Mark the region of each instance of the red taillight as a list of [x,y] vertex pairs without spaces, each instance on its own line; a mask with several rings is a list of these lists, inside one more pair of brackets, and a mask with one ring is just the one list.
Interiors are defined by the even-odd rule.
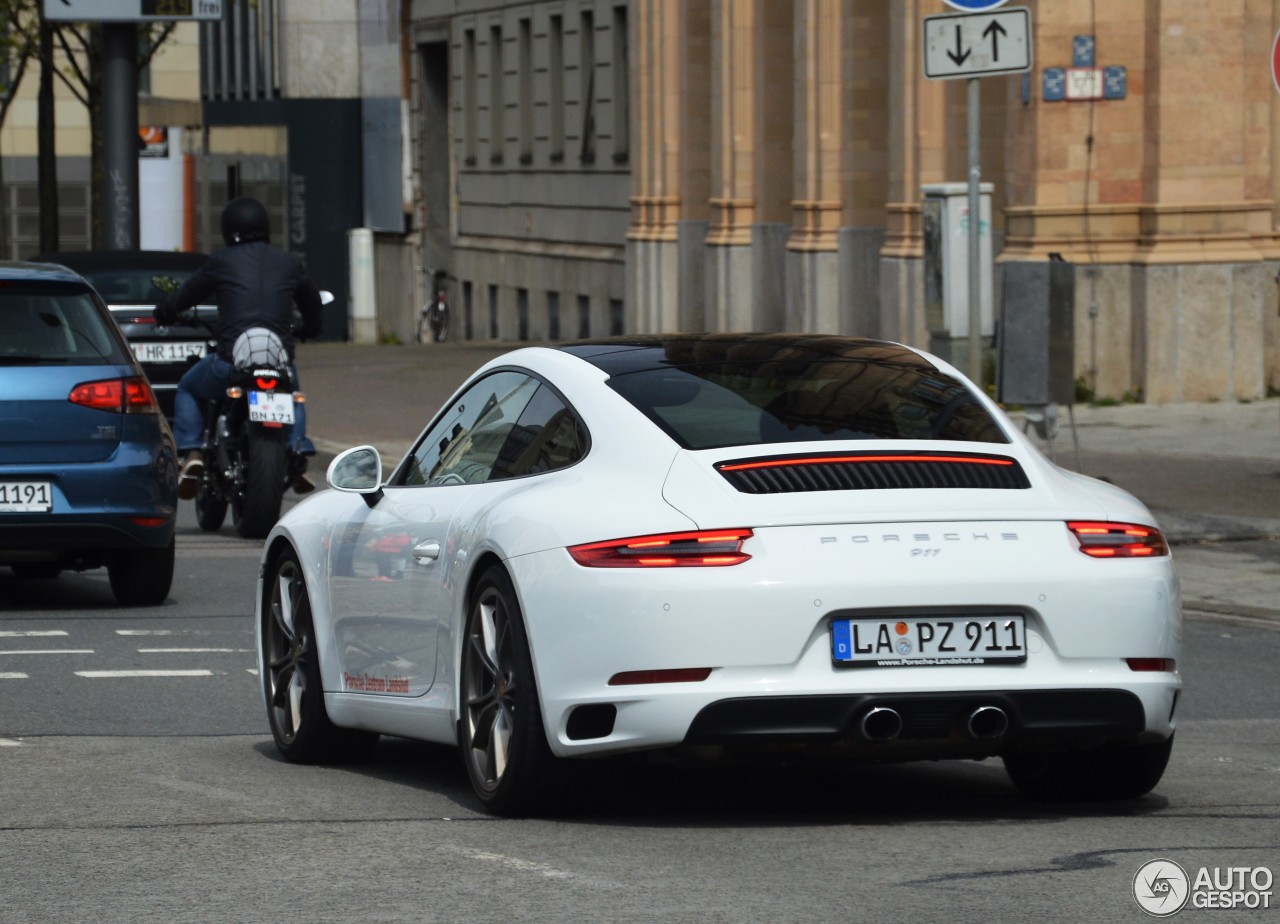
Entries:
[[736,565],[752,557],[741,551],[742,543],[754,534],[751,529],[728,529],[651,535],[572,546],[567,550],[578,564],[588,567],[710,567]]
[[707,679],[711,672],[711,668],[695,668],[627,671],[616,674],[608,681],[608,685],[630,685],[687,682],[700,682]]
[[1161,532],[1154,527],[1112,522],[1091,522],[1075,521],[1066,524],[1077,540],[1082,553],[1096,558],[1135,557],[1150,557],[1163,556],[1169,553],[1168,546]]
[[259,389],[265,391],[272,391],[277,387],[279,380],[276,378],[272,378],[256,377],[256,383]]
[[1126,663],[1133,672],[1173,672],[1177,669],[1175,659],[1160,658],[1126,658]]
[[129,517],[129,520],[136,525],[145,528],[158,528],[167,524],[170,520],[165,517]]
[[158,413],[158,407],[151,389],[145,378],[133,377],[124,379],[113,379],[82,383],[74,387],[67,398],[71,403],[95,409],[117,413]]

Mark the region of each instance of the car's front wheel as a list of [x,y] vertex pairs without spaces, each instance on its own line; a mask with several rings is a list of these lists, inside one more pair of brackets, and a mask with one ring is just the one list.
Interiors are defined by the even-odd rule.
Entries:
[[107,562],[109,582],[114,595],[120,604],[128,606],[149,606],[161,604],[167,597],[172,583],[175,561],[175,543],[172,538],[166,547],[158,549],[138,549],[112,552]]
[[516,594],[506,571],[494,565],[482,575],[472,596],[462,642],[460,748],[473,789],[485,809],[498,815],[521,815],[547,806],[554,793],[559,769],[546,741],[528,640]]
[[1014,784],[1024,795],[1034,799],[1049,801],[1109,801],[1139,798],[1154,789],[1162,777],[1171,754],[1173,735],[1163,742],[1133,745],[1107,745],[1096,749],[1053,754],[1008,754],[1004,758],[1007,773]]
[[336,727],[329,719],[324,701],[318,652],[306,583],[299,561],[291,550],[277,557],[270,568],[260,626],[263,661],[262,684],[271,732],[278,750],[286,760],[299,763],[325,763],[360,759],[367,755],[377,743],[378,734]]

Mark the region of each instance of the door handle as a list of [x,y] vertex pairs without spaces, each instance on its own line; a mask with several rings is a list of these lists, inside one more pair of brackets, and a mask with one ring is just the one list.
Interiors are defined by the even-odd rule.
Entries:
[[439,542],[435,541],[426,541],[414,547],[412,551],[412,555],[415,561],[422,564],[428,564],[436,560],[439,556],[441,552],[441,546]]

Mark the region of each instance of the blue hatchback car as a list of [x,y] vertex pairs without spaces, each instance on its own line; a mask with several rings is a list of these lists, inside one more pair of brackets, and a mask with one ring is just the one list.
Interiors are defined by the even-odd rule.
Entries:
[[106,567],[114,597],[124,605],[155,605],[165,600],[172,584],[177,503],[177,456],[172,434],[140,365],[102,300],[82,277],[62,267],[29,263],[0,263],[0,566],[7,566],[20,578],[54,578],[62,571]]

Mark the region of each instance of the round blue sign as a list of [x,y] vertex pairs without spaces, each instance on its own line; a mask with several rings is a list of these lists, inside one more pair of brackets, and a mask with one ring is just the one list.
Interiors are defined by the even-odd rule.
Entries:
[[957,9],[968,12],[981,12],[990,10],[1002,5],[1007,0],[943,0],[950,6]]

